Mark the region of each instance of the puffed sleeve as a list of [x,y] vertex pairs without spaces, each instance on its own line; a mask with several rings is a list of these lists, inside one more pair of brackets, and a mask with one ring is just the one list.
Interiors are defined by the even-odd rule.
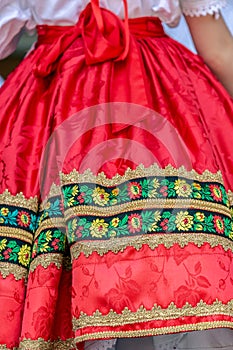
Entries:
[[218,16],[219,12],[226,4],[226,0],[180,0],[182,11],[185,15],[192,16],[204,16],[208,14]]
[[180,20],[181,16],[181,11],[180,7],[179,0],[154,0],[154,5],[153,3],[152,9],[155,15],[159,17],[161,21],[168,25],[168,26],[173,27],[177,26]]
[[0,0],[0,59],[4,58],[11,54],[15,49],[23,29],[26,25],[26,24],[30,19],[30,11],[27,5],[27,1],[21,0]]

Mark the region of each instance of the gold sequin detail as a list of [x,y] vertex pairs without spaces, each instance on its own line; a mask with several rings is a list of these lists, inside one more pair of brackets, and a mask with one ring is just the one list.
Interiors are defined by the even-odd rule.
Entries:
[[[46,269],[47,268],[52,264],[54,264],[59,270],[63,265],[63,260],[64,258],[62,254],[50,253],[47,253],[37,256],[34,260],[33,259],[30,265],[30,272],[33,272],[39,265]],[[67,266],[67,263],[66,264]]]
[[36,231],[35,235],[35,239],[40,235],[42,231],[56,228],[59,229],[65,226],[65,222],[64,222],[63,218],[59,218],[53,217],[55,218],[50,218],[44,219]]
[[67,340],[47,341],[41,338],[37,339],[39,340],[34,340],[26,339],[21,342],[19,348],[19,350],[67,350],[78,349],[74,344],[74,340],[70,339]]
[[7,190],[6,190],[1,194],[0,195],[0,201],[1,205],[3,203],[6,205],[10,205],[19,207],[23,207],[29,210],[31,210],[35,212],[37,212],[38,208],[38,201],[37,197],[31,197],[28,199],[24,196],[22,192],[15,194],[17,195],[13,195]]
[[65,213],[66,219],[73,216],[80,215],[97,216],[106,217],[120,214],[120,213],[129,211],[149,209],[165,209],[174,208],[185,209],[190,208],[194,209],[210,211],[221,214],[231,217],[230,209],[222,204],[214,203],[192,199],[179,199],[148,199],[137,201],[135,201],[109,207],[87,206],[77,206],[67,209]]
[[127,307],[119,314],[112,310],[106,315],[103,315],[98,309],[94,314],[90,316],[82,312],[80,314],[79,318],[73,318],[73,327],[75,331],[81,328],[92,326],[96,327],[107,326],[122,326],[128,324],[132,324],[139,323],[148,322],[156,320],[168,320],[177,319],[181,317],[191,317],[189,316],[203,317],[217,315],[224,315],[233,317],[233,299],[228,304],[224,304],[217,299],[213,304],[209,305],[202,301],[199,302],[195,308],[187,302],[182,308],[178,308],[173,302],[165,309],[155,304],[151,310],[147,310],[142,305],[136,312],[130,311]]
[[26,242],[30,244],[32,243],[33,239],[33,235],[22,228],[23,229],[19,228],[10,227],[6,226],[8,227],[0,227],[0,235],[9,238],[18,239]]
[[228,193],[228,197],[230,206],[233,206],[233,192],[229,190]]
[[187,171],[183,165],[179,168],[175,168],[171,165],[167,166],[163,169],[156,164],[151,165],[150,167],[146,168],[141,164],[134,170],[128,168],[123,176],[116,174],[112,179],[107,178],[104,172],[102,172],[97,175],[93,174],[89,168],[82,174],[75,170],[67,174],[60,173],[61,184],[65,184],[82,183],[89,182],[106,186],[113,186],[117,184],[120,184],[126,181],[131,180],[137,177],[154,176],[172,176],[185,177],[185,178],[202,182],[210,181],[223,183],[223,179],[220,171],[213,173],[207,170],[200,174],[193,170]]
[[5,278],[11,274],[15,276],[13,277],[17,280],[20,280],[24,278],[26,279],[27,277],[28,272],[26,268],[13,264],[5,262],[0,262],[0,274],[1,274],[3,278]]
[[71,248],[71,252],[72,260],[77,258],[82,253],[87,257],[94,252],[96,252],[101,256],[109,252],[113,252],[115,253],[122,252],[129,246],[133,247],[137,250],[141,249],[143,245],[147,245],[153,250],[161,244],[165,246],[168,249],[177,244],[182,248],[192,243],[199,247],[205,244],[209,244],[213,248],[220,245],[225,251],[229,250],[233,251],[233,241],[218,235],[214,235],[202,233],[198,233],[186,232],[188,233],[172,234],[147,234],[139,236],[132,237],[112,238],[108,240],[94,241],[88,241],[76,242]]
[[195,324],[190,324],[167,327],[155,328],[145,329],[141,330],[121,331],[107,331],[92,333],[87,333],[76,338],[75,341],[78,342],[89,340],[107,339],[112,338],[122,338],[127,337],[125,338],[135,337],[152,336],[168,334],[183,332],[193,331],[197,331],[210,329],[221,328],[233,328],[233,322],[229,321],[213,321],[209,322],[202,322]]

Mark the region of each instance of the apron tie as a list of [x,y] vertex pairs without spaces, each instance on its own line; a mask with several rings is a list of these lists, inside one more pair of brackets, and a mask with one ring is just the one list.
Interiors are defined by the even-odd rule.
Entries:
[[91,1],[82,12],[80,15],[78,23],[74,26],[69,27],[61,34],[45,56],[34,66],[33,71],[36,76],[45,77],[49,75],[55,71],[59,60],[68,47],[70,47],[75,40],[82,37],[84,45],[86,64],[90,65],[111,60],[120,61],[125,59],[129,50],[130,35],[129,30],[128,15],[127,0],[124,0],[125,21],[124,22],[113,13],[111,11],[99,7],[99,0],[91,0]]

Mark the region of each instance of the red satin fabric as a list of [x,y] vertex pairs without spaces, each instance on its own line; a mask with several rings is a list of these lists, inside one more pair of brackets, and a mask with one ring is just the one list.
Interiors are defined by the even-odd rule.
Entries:
[[[204,64],[202,60],[165,35],[158,19],[146,18],[129,20],[129,34],[126,25],[108,10],[101,10],[105,31],[98,26],[90,4],[80,16],[77,26],[63,28],[44,26],[38,27],[38,42],[36,47],[9,77],[1,89],[0,100],[0,189],[1,193],[7,189],[14,195],[21,192],[28,198],[32,196],[40,197],[39,166],[42,153],[51,134],[59,125],[71,116],[88,107],[109,102],[128,102],[151,108],[168,121],[178,132],[188,149],[192,168],[201,173],[207,169],[214,172],[220,169],[223,174],[226,188],[233,190],[232,178],[233,168],[232,146],[233,114],[232,101],[224,89]],[[213,249],[206,245],[199,249],[191,244],[181,250],[177,245],[167,250],[161,245],[158,255],[158,271],[151,269],[151,280],[162,280],[162,286],[158,289],[150,284],[140,262],[146,256],[146,266],[153,266],[154,256],[150,256],[151,251],[146,245],[137,254],[131,246],[117,256],[109,252],[103,257],[94,254],[88,259],[81,255],[73,264],[73,272],[60,269],[52,263],[46,268],[39,266],[29,274],[27,289],[23,280],[17,280],[11,275],[5,278],[0,275],[0,302],[2,306],[0,337],[0,344],[6,344],[9,349],[19,346],[19,341],[24,339],[65,340],[87,333],[91,329],[72,330],[71,317],[78,317],[80,310],[91,315],[97,308],[106,314],[111,308],[120,313],[125,306],[135,311],[141,304],[149,308],[156,302],[163,307],[174,301],[181,308],[187,299],[194,307],[200,299],[209,304],[216,296],[226,304],[232,297],[232,254],[219,247]],[[155,154],[161,167],[171,164],[175,166],[173,157],[157,141],[140,127],[140,122],[145,121],[143,116],[132,115],[128,121],[94,128],[78,138],[62,169],[67,173],[78,168],[86,154],[101,142],[115,138],[122,142],[117,158],[105,163],[99,171],[104,170],[109,178],[117,173],[124,174],[126,167],[135,168],[139,162],[126,160],[135,158],[125,146],[124,139],[135,140]],[[124,330],[131,329],[145,329],[190,323],[216,321],[224,317],[216,315],[212,317],[202,317],[162,321],[158,320],[124,326]],[[198,266],[199,275],[204,277],[206,285],[201,288],[198,282],[191,291],[183,285],[184,275],[188,278],[193,272],[193,267]],[[223,278],[219,259],[230,269],[225,281],[225,288],[215,288]],[[167,254],[173,257],[166,266],[162,264]],[[96,283],[95,288],[90,287],[93,268],[95,272],[93,279]],[[102,152],[96,155],[101,163]],[[116,331],[123,328],[109,326]],[[64,140],[58,140],[58,146],[63,144]],[[94,326],[92,332],[96,332],[100,329]],[[80,122],[80,129],[85,128]]]

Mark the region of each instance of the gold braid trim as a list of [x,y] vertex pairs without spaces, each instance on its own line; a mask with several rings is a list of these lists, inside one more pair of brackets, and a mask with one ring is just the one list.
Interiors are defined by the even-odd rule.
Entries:
[[6,190],[1,194],[0,195],[0,203],[2,204],[15,206],[19,207],[23,207],[29,210],[31,210],[35,212],[37,212],[38,208],[38,198],[36,197],[31,197],[28,199],[24,196],[22,192],[15,194],[17,195],[13,195],[7,190]]
[[111,338],[123,338],[151,336],[169,334],[182,332],[195,331],[205,330],[219,328],[233,328],[233,322],[229,321],[212,321],[210,322],[202,322],[195,324],[180,325],[176,326],[156,328],[145,329],[141,330],[121,331],[107,331],[92,333],[87,333],[78,337],[76,337],[75,342],[82,342],[88,340],[108,339]]
[[72,339],[65,340],[49,341],[45,341],[44,339],[40,338],[36,340],[34,340],[26,339],[21,342],[19,348],[17,349],[22,350],[67,350],[78,349],[75,345],[74,340]]
[[62,218],[57,218],[56,217],[52,218],[44,219],[40,225],[39,226],[35,234],[35,239],[40,235],[42,231],[50,229],[54,229],[55,228],[60,229],[64,227],[65,225],[64,219]]
[[228,193],[229,205],[232,206],[233,206],[233,192],[229,190]]
[[127,324],[131,324],[147,322],[157,320],[167,320],[176,319],[182,317],[194,317],[192,316],[201,317],[217,315],[224,315],[233,317],[233,300],[232,300],[226,304],[224,304],[218,300],[215,301],[210,305],[201,300],[195,308],[191,304],[187,303],[181,308],[177,307],[173,301],[165,310],[164,308],[155,304],[151,310],[148,310],[142,306],[135,312],[131,311],[127,307],[119,314],[112,310],[106,315],[103,315],[98,309],[94,314],[90,316],[82,312],[81,311],[79,319],[73,318],[72,322],[74,330],[77,330],[81,328],[92,326],[96,327],[100,326],[122,326]]
[[50,190],[49,189],[49,194],[45,197],[40,205],[40,211],[42,211],[46,209],[46,206],[49,199],[50,198],[58,196],[61,197],[62,193],[61,195],[61,185],[52,184]]
[[117,174],[111,179],[107,178],[103,171],[97,175],[93,174],[89,168],[84,173],[80,173],[76,170],[74,170],[68,174],[64,174],[60,172],[61,183],[64,184],[82,183],[89,182],[106,186],[113,186],[135,178],[135,177],[156,176],[173,176],[184,177],[192,180],[194,179],[201,182],[211,181],[223,183],[222,175],[220,171],[213,173],[207,170],[200,174],[195,171],[196,170],[187,171],[183,165],[179,168],[174,168],[173,166],[169,165],[162,169],[156,164],[151,165],[150,167],[146,168],[141,164],[134,170],[128,168],[123,176]]
[[108,240],[94,241],[88,241],[76,242],[71,248],[71,252],[72,260],[77,259],[82,252],[86,257],[90,256],[93,252],[97,252],[101,256],[109,252],[113,252],[115,253],[122,252],[129,246],[133,247],[137,250],[141,249],[143,245],[147,245],[153,250],[162,244],[168,249],[177,244],[182,248],[192,243],[199,247],[205,244],[209,244],[211,248],[216,247],[220,245],[225,251],[232,250],[233,252],[233,241],[226,238],[215,235],[203,233],[198,233],[186,232],[188,233],[172,234],[147,234],[139,236],[132,237],[112,238]]
[[24,230],[24,228],[6,227],[0,227],[0,235],[1,235],[8,238],[13,238],[21,240],[26,242],[30,244],[32,244],[33,238],[33,234]]
[[16,280],[26,279],[28,274],[28,272],[26,268],[13,264],[5,262],[0,262],[0,273],[4,279],[8,276],[12,274]]
[[59,270],[62,266],[63,267],[67,270],[69,270],[71,269],[71,265],[70,258],[68,257],[64,257],[63,254],[55,253],[47,253],[37,256],[34,260],[33,259],[30,265],[30,272],[32,272],[39,266],[41,266],[46,269],[47,268],[52,264],[54,264]]
[[201,210],[212,211],[215,213],[220,213],[227,216],[231,218],[230,209],[224,205],[216,203],[211,203],[206,201],[202,201],[193,199],[179,199],[148,199],[125,203],[119,205],[115,205],[111,207],[107,207],[89,206],[85,205],[81,206],[77,206],[67,209],[65,213],[66,218],[72,217],[78,215],[82,215],[97,216],[106,217],[119,214],[123,212],[131,211],[135,210],[154,209],[165,209],[174,208],[185,209],[189,208]]

